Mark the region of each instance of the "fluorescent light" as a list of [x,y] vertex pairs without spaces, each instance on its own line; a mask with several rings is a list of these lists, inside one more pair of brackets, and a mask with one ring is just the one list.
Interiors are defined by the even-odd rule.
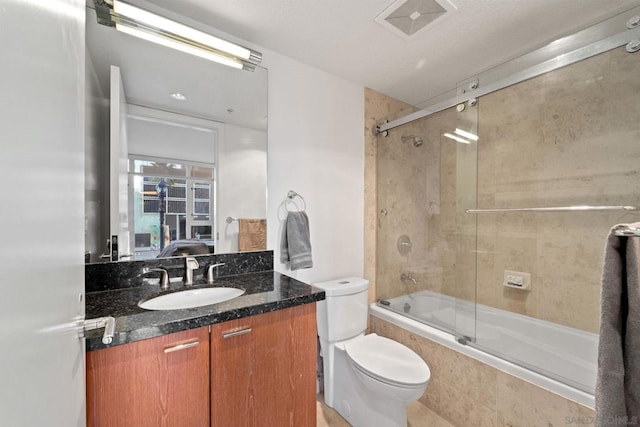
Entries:
[[476,141],[480,138],[478,136],[472,133],[456,128],[454,132],[456,134],[468,139],[470,139],[474,141]]
[[116,23],[116,29],[124,33],[132,35],[143,39],[149,41],[193,55],[239,69],[243,69],[243,64],[239,61],[235,61],[232,59],[188,45],[184,44],[174,40],[136,28],[125,25],[121,23]]
[[114,12],[118,14],[142,23],[182,37],[224,52],[241,59],[249,60],[251,56],[251,50],[221,39],[152,13],[120,1],[114,0]]
[[130,35],[209,60],[239,69],[253,71],[255,65],[260,63],[262,59],[262,54],[231,42],[219,38],[123,2],[119,0],[113,0],[113,10],[107,9],[99,17],[99,22],[105,25],[115,25],[116,29]]
[[470,141],[467,140],[458,136],[454,135],[450,133],[444,133],[443,136],[454,140],[461,143],[470,144]]

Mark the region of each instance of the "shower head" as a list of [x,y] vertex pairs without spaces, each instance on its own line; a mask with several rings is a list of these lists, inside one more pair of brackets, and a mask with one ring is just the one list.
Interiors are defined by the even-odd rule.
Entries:
[[423,141],[421,137],[416,136],[412,135],[407,135],[409,136],[402,136],[401,140],[402,140],[403,143],[410,142],[415,146],[413,147],[419,147],[423,145]]

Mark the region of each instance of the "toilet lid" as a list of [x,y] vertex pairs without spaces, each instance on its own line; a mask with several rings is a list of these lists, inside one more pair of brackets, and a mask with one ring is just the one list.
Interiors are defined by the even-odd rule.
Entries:
[[426,363],[414,352],[405,346],[395,341],[373,334],[369,334],[345,345],[347,354],[350,358],[359,368],[383,381],[405,385],[419,385],[427,382],[430,377],[430,371]]

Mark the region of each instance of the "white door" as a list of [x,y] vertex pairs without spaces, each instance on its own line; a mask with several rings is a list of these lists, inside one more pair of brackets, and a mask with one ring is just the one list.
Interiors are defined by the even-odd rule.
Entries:
[[117,261],[131,256],[128,210],[128,150],[126,122],[127,118],[127,110],[126,97],[119,67],[111,65],[110,82],[110,225],[111,261]]
[[84,342],[78,338],[77,322],[84,314],[83,216],[84,206],[84,60],[84,0],[1,0],[0,5],[0,39],[2,43],[0,74],[0,179],[2,185],[0,255],[0,326],[0,426],[39,426],[72,427],[85,425]]

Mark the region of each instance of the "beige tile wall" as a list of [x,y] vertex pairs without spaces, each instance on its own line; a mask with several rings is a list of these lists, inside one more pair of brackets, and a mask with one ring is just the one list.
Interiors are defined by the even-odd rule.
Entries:
[[375,301],[376,291],[376,244],[377,232],[376,226],[377,216],[377,183],[376,179],[377,171],[377,161],[378,140],[374,131],[377,125],[386,120],[392,120],[415,110],[414,108],[407,104],[384,95],[365,87],[365,127],[364,132],[365,138],[365,216],[365,228],[364,237],[365,241],[364,272],[365,278],[371,281],[369,296],[370,302]]
[[[637,174],[640,161],[640,104],[637,100],[640,93],[640,61],[619,48],[485,96],[479,100],[478,193],[479,208],[584,205],[640,205],[640,187]],[[598,332],[600,281],[604,243],[609,228],[619,222],[640,221],[640,214],[586,213],[510,213],[478,216],[478,232],[477,299],[479,303],[592,332]],[[504,269],[528,272],[532,274],[532,291],[526,292],[502,287]]]
[[[455,110],[451,109],[430,116],[422,120],[393,129],[387,137],[379,136],[377,150],[377,214],[376,224],[377,237],[376,260],[377,299],[386,299],[423,289],[428,289],[453,295],[456,285],[455,275],[456,245],[454,240],[455,222],[450,220],[455,210],[455,164],[456,160],[455,145],[442,140],[443,132],[451,132],[455,127]],[[398,248],[398,239],[403,235],[409,237],[412,245],[408,254],[401,254]],[[423,140],[422,146],[416,147],[410,142],[402,142],[402,137],[417,136]],[[411,274],[418,282],[401,281],[400,276],[403,272]],[[382,210],[387,211],[386,216],[378,214]]]
[[407,346],[420,355],[427,363],[431,371],[431,378],[426,391],[419,401],[440,416],[458,427],[487,426],[505,426],[514,427],[525,426],[538,427],[542,426],[593,425],[594,411],[589,408],[501,371],[427,339],[416,335],[383,320],[372,316],[370,320],[371,332],[390,338]]

